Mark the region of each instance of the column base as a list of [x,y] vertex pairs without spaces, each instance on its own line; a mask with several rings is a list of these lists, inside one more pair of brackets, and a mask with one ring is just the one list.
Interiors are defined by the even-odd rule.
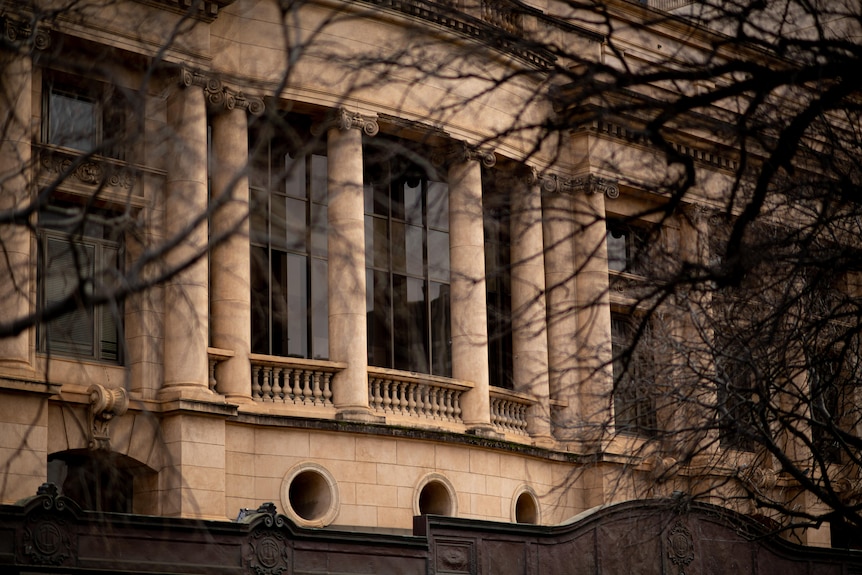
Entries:
[[381,424],[385,423],[385,417],[373,414],[370,409],[359,407],[347,407],[339,410],[334,419],[341,421],[345,421],[365,423],[376,423]]
[[201,385],[190,384],[188,385],[177,385],[160,389],[157,395],[158,400],[162,401],[183,400],[195,400],[216,403],[225,403],[225,397],[216,393]]

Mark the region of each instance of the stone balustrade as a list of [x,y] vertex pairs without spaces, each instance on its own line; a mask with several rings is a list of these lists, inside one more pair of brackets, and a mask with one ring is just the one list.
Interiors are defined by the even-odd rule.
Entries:
[[336,362],[280,357],[256,354],[250,354],[252,373],[252,398],[256,401],[308,406],[333,407],[331,382],[333,375],[347,366]]
[[383,415],[389,414],[420,418],[428,420],[462,423],[461,396],[472,387],[472,383],[410,372],[368,367],[369,402],[371,409]]
[[527,428],[528,424],[527,417],[529,408],[536,402],[525,395],[501,388],[491,386],[490,390],[491,408],[491,422],[498,431],[520,435],[528,435]]

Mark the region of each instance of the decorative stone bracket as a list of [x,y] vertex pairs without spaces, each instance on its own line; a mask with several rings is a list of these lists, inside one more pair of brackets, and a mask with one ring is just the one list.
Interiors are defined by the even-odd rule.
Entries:
[[181,84],[185,87],[198,86],[203,88],[207,104],[215,111],[232,110],[237,107],[246,110],[254,116],[261,116],[266,108],[262,99],[244,95],[241,91],[224,86],[220,79],[183,68],[181,72]]
[[111,450],[109,428],[109,423],[114,417],[123,415],[128,409],[128,397],[125,388],[108,389],[98,384],[92,384],[88,390],[90,400],[88,421],[89,441],[88,447],[92,450]]

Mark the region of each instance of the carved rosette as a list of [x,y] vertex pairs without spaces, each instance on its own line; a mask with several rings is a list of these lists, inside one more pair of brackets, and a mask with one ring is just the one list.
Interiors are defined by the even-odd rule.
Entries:
[[92,384],[88,390],[90,402],[89,413],[89,449],[94,450],[101,449],[110,450],[111,446],[110,442],[109,423],[114,417],[121,416],[128,410],[128,397],[125,388],[108,389],[98,384]]
[[694,558],[694,546],[691,532],[681,521],[677,521],[669,532],[667,538],[667,554],[670,562],[678,568],[678,575],[686,575],[685,570],[692,562]]
[[180,75],[181,85],[185,87],[197,86],[203,89],[206,101],[211,110],[215,112],[232,110],[236,108],[244,109],[249,113],[255,116],[259,116],[265,111],[265,105],[262,99],[244,95],[241,91],[224,86],[220,79],[183,68]]
[[475,573],[475,559],[472,545],[459,542],[444,543],[438,541],[436,545],[436,571],[448,573]]
[[379,126],[376,119],[371,117],[349,111],[343,108],[336,110],[335,116],[331,123],[332,127],[336,127],[343,132],[352,129],[358,129],[368,136],[375,136],[379,131]]

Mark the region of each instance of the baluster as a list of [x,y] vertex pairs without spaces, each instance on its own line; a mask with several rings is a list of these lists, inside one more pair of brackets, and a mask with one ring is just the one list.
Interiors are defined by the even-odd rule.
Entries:
[[440,412],[441,411],[440,396],[441,389],[436,387],[429,386],[427,389],[427,399],[426,401],[429,405],[430,416],[436,420],[442,419]]
[[418,414],[422,417],[431,419],[431,415],[428,410],[428,406],[425,400],[427,396],[427,390],[429,386],[424,384],[416,385],[416,409]]
[[312,388],[313,392],[313,399],[312,401],[313,405],[321,405],[323,404],[321,384],[322,376],[322,372],[318,371],[314,371],[312,374],[313,382]]
[[272,381],[271,379],[272,393],[272,398],[273,402],[283,402],[283,369],[279,367],[280,368],[273,368]]
[[208,358],[209,383],[209,389],[216,392],[217,384],[215,375],[216,361],[214,358]]
[[332,374],[329,372],[323,372],[323,399],[324,405],[331,405],[331,396],[332,398],[331,384]]
[[381,380],[383,396],[383,401],[384,413],[392,413],[392,393],[393,381],[386,379]]
[[460,402],[461,391],[454,391],[453,394],[453,405],[452,409],[453,413],[453,420],[456,421],[461,422],[462,420],[461,416],[462,412]]
[[377,378],[369,377],[369,404],[372,410],[376,411],[380,409],[379,383]]
[[455,421],[454,392],[453,390],[447,389],[444,393],[444,398],[445,412],[444,416],[447,421]]
[[261,399],[262,388],[260,382],[261,370],[261,366],[257,365],[253,365],[252,386],[252,395],[253,399],[257,400]]
[[268,366],[264,368],[263,376],[264,374],[261,394],[262,392],[262,401],[267,402],[272,402],[271,391],[272,387],[270,382],[271,380],[273,368]]
[[408,415],[414,416],[418,415],[416,409],[415,392],[416,394],[416,384],[410,383],[406,384],[407,404],[407,411]]
[[311,372],[308,370],[303,370],[303,379],[302,404],[305,405],[311,403],[312,396],[311,383]]
[[302,370],[299,368],[291,368],[291,377],[293,401],[294,405],[302,403],[302,393],[301,384]]

